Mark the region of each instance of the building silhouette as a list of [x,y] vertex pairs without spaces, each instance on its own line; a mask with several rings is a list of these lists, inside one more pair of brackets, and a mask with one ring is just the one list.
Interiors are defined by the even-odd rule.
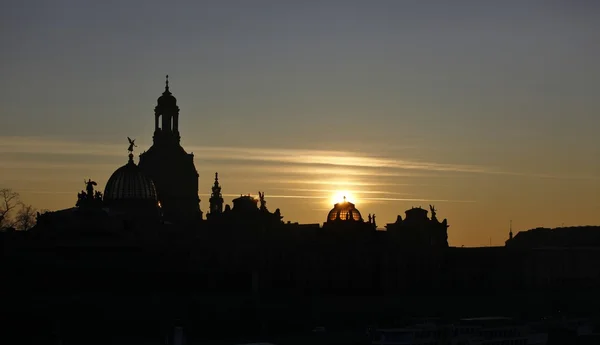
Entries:
[[[104,193],[94,189],[103,183],[88,179],[72,208],[39,214],[35,228],[22,234],[0,233],[7,263],[5,276],[16,292],[35,295],[40,285],[55,305],[64,305],[65,291],[90,291],[89,303],[98,303],[97,309],[109,308],[143,317],[147,314],[157,318],[164,314],[182,315],[194,304],[209,328],[229,330],[229,322],[219,322],[236,318],[236,326],[243,330],[260,327],[254,321],[269,319],[270,324],[301,324],[327,313],[328,309],[306,299],[317,298],[323,303],[345,296],[379,298],[363,305],[357,304],[347,308],[349,315],[384,313],[388,302],[404,298],[401,311],[443,313],[457,309],[465,313],[476,313],[482,310],[527,311],[539,304],[545,313],[558,309],[587,310],[600,305],[594,297],[600,287],[600,227],[530,230],[512,235],[512,226],[505,247],[457,248],[448,246],[448,220],[438,221],[436,208],[430,204],[430,211],[414,206],[378,232],[374,213],[364,218],[355,204],[344,199],[323,216],[324,224],[303,224],[284,222],[280,209],[268,210],[265,192],[258,192],[258,198],[242,194],[229,205],[224,205],[221,181],[215,172],[206,220],[201,215],[198,194],[198,176],[192,157],[180,146],[179,109],[167,83],[155,109],[154,141],[151,148],[140,155],[139,164],[134,163],[134,141],[129,138],[128,161],[124,166],[118,167],[105,184]],[[288,303],[289,310],[269,314],[260,310],[265,299],[271,299],[272,305]],[[122,306],[131,303],[132,296],[141,296],[142,302],[128,310]],[[77,317],[95,311],[84,306],[71,313]],[[472,296],[487,296],[483,305]]]
[[428,211],[420,207],[413,207],[405,212],[405,220],[399,214],[395,223],[390,223],[386,225],[386,230],[394,236],[400,238],[402,243],[407,243],[411,245],[418,244],[421,246],[430,247],[444,248],[448,247],[447,234],[447,229],[449,226],[446,219],[441,222],[437,219],[435,207],[430,204],[431,218],[427,218]]
[[156,188],[163,216],[166,221],[177,223],[193,223],[202,220],[202,213],[200,209],[200,199],[198,195],[198,181],[199,175],[195,167],[193,154],[188,154],[180,144],[179,121],[179,109],[176,99],[169,90],[168,75],[164,92],[158,99],[154,112],[155,122],[155,127],[152,146],[140,155],[139,167],[153,182]]

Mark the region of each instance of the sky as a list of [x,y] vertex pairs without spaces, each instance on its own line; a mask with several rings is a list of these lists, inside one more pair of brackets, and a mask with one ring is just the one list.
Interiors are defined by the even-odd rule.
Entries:
[[0,74],[0,186],[18,191],[24,201],[40,209],[56,210],[73,206],[86,178],[96,179],[101,190],[113,171],[127,162],[127,136],[133,137],[141,152],[152,145],[155,102],[164,89],[165,74],[180,108],[181,145],[194,154],[199,177],[201,209],[206,212],[214,173],[218,170],[226,203],[238,195],[264,191],[269,209],[280,208],[285,221],[322,224],[333,205],[332,197],[344,190],[364,216],[374,213],[381,228],[411,207],[436,205],[438,219],[448,218],[450,246],[504,245],[512,219],[514,233],[532,228],[600,224],[600,103],[598,92],[600,80],[599,5],[596,1],[394,1],[274,1],[168,1],[5,0],[0,3],[0,39],[2,43]]

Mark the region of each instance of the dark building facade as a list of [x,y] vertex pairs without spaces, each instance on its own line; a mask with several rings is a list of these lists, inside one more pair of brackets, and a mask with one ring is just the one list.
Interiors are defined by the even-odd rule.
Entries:
[[155,128],[152,147],[140,155],[139,167],[154,183],[163,214],[165,220],[174,223],[193,223],[202,220],[202,213],[199,206],[200,200],[198,194],[198,181],[199,175],[195,167],[193,154],[188,154],[180,144],[179,119],[179,109],[176,99],[169,90],[168,78],[164,92],[158,99],[155,109]]
[[386,229],[391,235],[399,239],[399,242],[408,244],[412,246],[416,244],[426,247],[444,248],[448,247],[447,234],[447,229],[449,226],[446,219],[441,222],[437,219],[435,206],[430,205],[431,214],[431,218],[428,218],[428,211],[420,207],[413,207],[405,212],[405,219],[398,215],[396,222],[387,224]]

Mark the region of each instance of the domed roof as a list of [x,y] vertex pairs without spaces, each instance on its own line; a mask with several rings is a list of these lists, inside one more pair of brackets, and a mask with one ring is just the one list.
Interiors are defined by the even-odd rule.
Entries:
[[127,164],[117,169],[111,176],[106,184],[104,192],[104,201],[123,200],[150,200],[156,202],[158,202],[155,186],[152,180],[144,174],[133,161],[133,154],[129,154],[129,160]]
[[358,209],[356,209],[354,204],[345,200],[342,202],[335,204],[333,209],[329,213],[327,218],[327,222],[339,220],[346,221],[363,221],[362,217]]
[[168,76],[167,74],[166,79],[165,90],[162,95],[158,98],[157,103],[158,103],[157,107],[161,107],[165,106],[170,107],[176,106],[177,99],[176,101],[176,99],[172,94],[169,89],[169,85]]

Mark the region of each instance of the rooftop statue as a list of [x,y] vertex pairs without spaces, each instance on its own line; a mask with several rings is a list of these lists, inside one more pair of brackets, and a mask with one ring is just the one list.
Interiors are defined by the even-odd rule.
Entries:
[[96,182],[89,179],[86,181],[84,178],[85,191],[82,190],[78,195],[78,200],[75,206],[88,206],[95,205],[101,203],[102,199],[102,193],[94,190],[94,186],[98,186]]
[[94,186],[98,186],[96,182],[91,180],[92,179],[88,179],[88,181],[83,180],[86,185],[87,196],[88,198],[92,198],[94,194]]
[[260,191],[258,192],[259,196],[260,206],[260,210],[267,210],[266,206],[266,202],[264,198],[264,192],[261,193]]
[[430,204],[430,206],[429,204],[432,215],[431,219],[434,220],[438,219],[436,217],[436,211],[435,207]]
[[131,154],[133,152],[133,148],[138,146],[136,145],[135,144],[135,139],[132,139],[128,137],[127,138],[129,142],[129,145],[128,150]]

